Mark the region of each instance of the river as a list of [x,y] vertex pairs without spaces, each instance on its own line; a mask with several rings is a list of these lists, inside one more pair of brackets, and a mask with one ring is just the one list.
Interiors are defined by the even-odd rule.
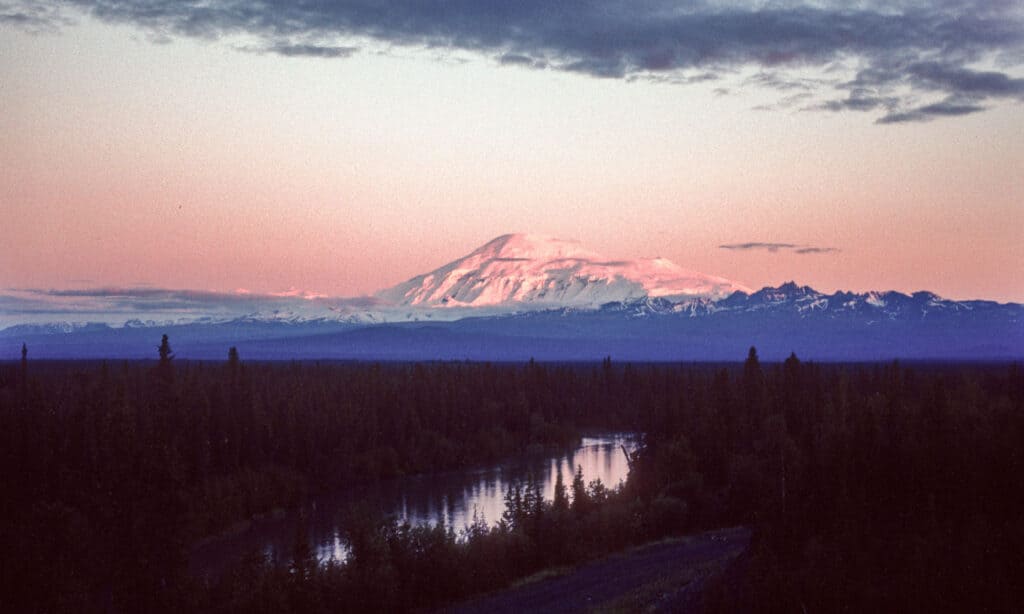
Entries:
[[[436,523],[442,520],[459,531],[472,522],[474,511],[492,525],[500,521],[504,506],[504,495],[510,484],[524,483],[530,475],[540,481],[546,499],[552,500],[557,477],[560,472],[567,489],[571,483],[577,467],[582,467],[585,481],[600,479],[607,487],[614,487],[628,477],[628,463],[622,446],[631,451],[636,447],[636,438],[630,434],[604,434],[582,438],[579,446],[557,454],[552,453],[511,460],[501,464],[470,470],[419,475],[395,479],[311,499],[304,508],[310,543],[320,561],[344,560],[347,550],[338,518],[345,509],[360,501],[372,502],[387,514],[414,524]],[[291,557],[300,511],[292,511],[253,521],[244,531],[207,541],[192,551],[189,568],[197,575],[217,575],[254,548],[275,563],[285,564]]]

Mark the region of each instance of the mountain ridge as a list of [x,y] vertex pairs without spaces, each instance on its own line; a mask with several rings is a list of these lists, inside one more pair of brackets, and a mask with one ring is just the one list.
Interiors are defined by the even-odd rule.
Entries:
[[[40,313],[61,315],[52,322],[24,322],[0,330],[0,357],[17,357],[24,342],[34,358],[150,358],[157,333],[170,335],[178,356],[220,360],[232,345],[252,359],[449,360],[454,359],[501,360],[597,360],[609,355],[632,360],[730,360],[755,344],[766,358],[782,358],[794,350],[803,357],[822,360],[939,359],[1024,359],[1024,304],[949,300],[927,291],[821,292],[793,281],[752,290],[736,282],[684,269],[664,259],[609,260],[576,242],[540,235],[509,234],[497,237],[463,257],[371,296],[348,299],[313,296],[243,296],[157,291],[159,303],[174,307],[161,318],[153,310],[153,290],[140,295],[137,313],[110,311],[104,323],[87,320],[102,311],[102,292],[97,294],[76,323],[68,314],[41,309]],[[131,291],[119,291],[109,298],[113,305],[132,301]],[[118,323],[116,314],[132,314]]]
[[306,320],[261,320],[247,316],[230,322],[115,328],[99,325],[34,330],[24,327],[0,331],[0,356],[17,356],[24,341],[34,358],[151,358],[157,333],[169,334],[178,357],[223,360],[227,347],[234,346],[249,359],[420,360],[598,360],[609,355],[625,361],[732,360],[754,344],[765,359],[784,359],[791,351],[811,360],[987,360],[1010,361],[1024,359],[1024,305],[986,301],[950,301],[928,292],[837,292],[827,295],[808,287],[789,283],[751,293],[736,292],[718,302],[705,298],[675,301],[657,297],[605,303],[597,308],[564,307],[487,315],[486,310],[457,320],[362,323],[324,319]]
[[959,300],[945,299],[929,291],[918,291],[908,294],[894,290],[858,292],[839,290],[831,294],[822,293],[809,286],[800,286],[791,281],[775,286],[767,286],[753,292],[736,291],[723,298],[700,297],[684,298],[641,296],[593,305],[521,305],[520,309],[508,311],[467,307],[457,310],[445,309],[458,317],[432,319],[429,307],[406,313],[406,317],[380,317],[369,308],[363,313],[328,308],[322,312],[292,313],[276,309],[266,313],[254,312],[232,317],[215,317],[180,318],[176,320],[144,320],[129,317],[120,325],[88,320],[79,321],[57,320],[51,322],[18,324],[0,329],[0,338],[19,335],[57,335],[104,330],[161,328],[191,325],[222,325],[271,324],[283,326],[318,324],[365,326],[408,322],[455,321],[466,318],[501,318],[523,316],[533,313],[549,313],[576,314],[594,311],[623,314],[629,317],[656,315],[682,315],[698,317],[720,312],[759,311],[791,309],[802,315],[852,313],[884,315],[889,318],[913,316],[927,317],[929,313],[986,309],[1024,310],[1024,305],[986,300]]

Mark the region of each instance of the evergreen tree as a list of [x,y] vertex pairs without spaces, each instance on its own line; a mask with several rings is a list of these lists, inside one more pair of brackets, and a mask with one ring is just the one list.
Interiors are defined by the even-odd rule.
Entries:
[[292,581],[298,584],[308,582],[318,568],[318,563],[308,539],[308,526],[304,514],[300,514],[300,519],[296,526],[295,536],[293,544],[293,554],[289,570],[292,575]]
[[752,346],[749,350],[747,358],[744,363],[743,384],[745,392],[752,391],[756,391],[756,389],[764,384],[764,375],[761,368],[756,348]]
[[568,510],[569,504],[566,486],[565,485],[560,469],[557,473],[554,491],[553,510],[557,512],[563,512]]
[[768,397],[765,377],[760,364],[756,348],[751,347],[744,365],[742,382],[744,421],[740,426],[742,439],[748,448],[752,446],[763,420],[768,412]]
[[583,476],[582,470],[582,466],[578,465],[571,487],[573,497],[571,505],[571,509],[577,517],[583,516],[589,507],[589,498]]
[[237,348],[233,346],[228,350],[228,365],[229,381],[231,396],[232,410],[237,412],[240,399],[237,397],[240,395],[241,373],[241,367],[239,354]]
[[504,498],[505,506],[502,516],[502,521],[509,529],[514,530],[520,527],[523,509],[522,493],[518,484],[514,486],[510,484],[507,490]]
[[23,343],[21,351],[21,370],[20,383],[22,391],[26,391],[27,387],[27,353],[28,355],[27,345]]
[[523,489],[522,507],[524,516],[532,516],[534,510],[536,506],[536,483],[534,475],[531,472],[527,477],[526,483]]
[[159,360],[157,370],[160,377],[167,383],[173,382],[174,376],[174,370],[171,362],[174,357],[169,344],[168,336],[165,333],[162,337],[161,343],[158,349]]

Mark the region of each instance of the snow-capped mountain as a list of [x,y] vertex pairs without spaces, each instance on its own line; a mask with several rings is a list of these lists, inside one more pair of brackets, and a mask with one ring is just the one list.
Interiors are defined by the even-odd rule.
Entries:
[[261,295],[150,289],[99,289],[69,293],[23,290],[0,298],[0,317],[6,304],[12,306],[0,320],[0,359],[19,356],[22,342],[36,358],[150,358],[159,333],[168,334],[179,357],[222,359],[233,345],[247,358],[414,360],[459,359],[496,360],[596,360],[608,355],[627,360],[737,360],[754,344],[764,358],[782,359],[792,351],[805,358],[828,360],[874,360],[896,358],[940,360],[1017,360],[1024,357],[1024,304],[947,300],[929,292],[822,292],[790,282],[753,291],[733,281],[689,271],[663,259],[610,260],[574,242],[534,235],[503,235],[450,264],[368,297],[343,298],[293,293]]
[[895,291],[858,293],[839,291],[830,295],[822,293],[808,286],[799,286],[793,282],[788,282],[776,287],[767,287],[751,294],[740,292],[710,305],[711,311],[756,312],[790,312],[805,318],[818,315],[827,317],[856,316],[875,318],[914,320],[960,312],[984,312],[990,310],[1001,310],[1010,313],[1020,313],[1020,305],[1001,305],[995,302],[978,300],[960,301],[944,299],[930,292],[920,291],[909,295]]
[[724,298],[701,297],[677,299],[644,297],[605,303],[594,309],[583,309],[571,306],[541,310],[524,311],[517,314],[505,314],[509,317],[543,317],[547,314],[562,317],[592,314],[602,316],[612,315],[629,319],[664,317],[704,318],[715,315],[722,317],[728,314],[752,319],[756,316],[775,317],[786,316],[805,321],[841,318],[858,318],[867,323],[883,320],[906,321],[934,319],[954,314],[981,316],[994,313],[1003,314],[1024,326],[1024,306],[980,300],[960,301],[945,299],[926,291],[905,294],[897,291],[855,293],[844,291],[826,294],[807,286],[800,286],[793,282],[787,282],[777,287],[766,287],[752,293],[737,291]]
[[555,307],[596,308],[607,303],[659,298],[676,301],[699,298],[721,299],[738,291],[750,292],[748,288],[729,280],[684,269],[666,259],[611,260],[582,247],[579,243],[540,235],[508,234],[494,239],[466,256],[430,272],[377,293],[376,297],[389,304],[421,308],[506,308],[511,311]]
[[[413,360],[460,359],[491,360],[596,360],[608,355],[624,360],[738,360],[754,344],[765,359],[782,359],[794,350],[800,357],[822,360],[879,360],[896,358],[942,360],[1016,360],[1024,357],[1024,305],[979,301],[951,301],[927,292],[824,293],[791,282],[751,293],[738,291],[717,300],[707,297],[676,299],[646,296],[589,307],[534,308],[493,313],[486,307],[437,308],[402,306],[408,317],[403,321],[245,317],[227,321],[161,325],[158,330],[136,323],[115,329],[105,325],[40,327],[20,326],[0,331],[0,356],[16,356],[26,341],[32,356],[54,358],[151,357],[157,332],[169,335],[179,356],[222,360],[228,346],[236,346],[247,358]],[[417,314],[453,316],[415,320]]]

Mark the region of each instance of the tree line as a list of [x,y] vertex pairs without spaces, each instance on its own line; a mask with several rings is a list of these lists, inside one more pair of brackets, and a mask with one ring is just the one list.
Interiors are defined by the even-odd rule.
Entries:
[[[441,604],[496,587],[549,566],[572,564],[643,541],[708,528],[747,523],[755,529],[751,550],[706,593],[708,611],[907,611],[963,609],[1005,611],[1019,601],[1024,564],[1024,373],[1015,366],[817,365],[793,357],[781,364],[761,365],[754,350],[736,365],[577,365],[244,363],[232,349],[223,364],[176,361],[165,338],[151,363],[9,363],[0,373],[0,461],[6,479],[2,501],[0,606],[11,611],[358,611],[372,608],[398,611]],[[318,566],[300,529],[290,565],[276,568],[255,552],[222,577],[203,581],[184,570],[189,545],[255,513],[300,503],[311,493],[398,475],[468,466],[550,446],[572,444],[585,429],[634,430],[644,434],[626,485],[613,489],[601,483],[558,485],[554,501],[545,501],[528,482],[507,492],[505,514],[496,527],[479,520],[467,527],[403,525],[366,507],[349,510],[344,524],[352,553],[347,561]]]

